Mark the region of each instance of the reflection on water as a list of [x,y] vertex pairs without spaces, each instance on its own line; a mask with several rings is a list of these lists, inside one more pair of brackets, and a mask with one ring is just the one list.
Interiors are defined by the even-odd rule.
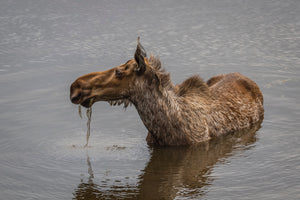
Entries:
[[252,145],[256,142],[256,132],[260,127],[261,121],[249,129],[247,129],[203,143],[196,146],[184,147],[153,147],[150,160],[144,170],[136,187],[126,186],[112,185],[107,189],[101,185],[94,183],[94,176],[91,161],[87,152],[87,164],[89,177],[86,182],[81,178],[81,182],[75,190],[73,199],[82,200],[111,199],[173,199],[176,197],[198,198],[206,193],[206,186],[209,186],[215,179],[210,175],[213,169],[216,164],[226,162],[226,158],[234,155],[238,152],[244,151],[255,146]]

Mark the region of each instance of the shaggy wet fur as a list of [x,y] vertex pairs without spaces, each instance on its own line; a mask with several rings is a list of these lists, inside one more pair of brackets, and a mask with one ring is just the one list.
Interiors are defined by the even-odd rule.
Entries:
[[162,68],[159,59],[152,56],[149,59],[149,63],[154,73],[158,83],[149,85],[149,81],[140,82],[130,98],[137,110],[144,124],[149,131],[147,138],[147,143],[155,145],[182,145],[193,144],[206,141],[213,137],[249,127],[263,118],[264,109],[263,108],[263,96],[255,82],[238,73],[233,73],[214,77],[205,82],[199,76],[194,76],[184,81],[182,84],[174,86],[171,81],[169,73],[166,73]]

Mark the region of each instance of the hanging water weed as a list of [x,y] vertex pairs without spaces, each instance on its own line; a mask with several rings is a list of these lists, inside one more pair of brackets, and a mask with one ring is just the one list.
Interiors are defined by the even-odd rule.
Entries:
[[78,112],[81,119],[82,117],[81,105],[78,106]]
[[[94,99],[91,99],[89,103],[89,107],[87,108],[86,115],[88,120],[87,121],[87,128],[86,143],[84,146],[84,147],[88,147],[88,143],[90,135],[90,127],[92,112],[92,105],[94,101]],[[82,114],[81,107],[79,104],[78,111],[80,118],[82,118]]]

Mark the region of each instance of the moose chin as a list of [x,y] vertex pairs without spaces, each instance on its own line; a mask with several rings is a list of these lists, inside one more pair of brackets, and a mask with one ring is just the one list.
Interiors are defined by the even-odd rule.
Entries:
[[124,64],[101,72],[95,72],[84,75],[78,78],[70,87],[70,98],[72,103],[81,105],[85,107],[90,107],[94,103],[98,101],[107,101],[112,105],[124,105],[125,108],[132,103],[137,110],[141,119],[148,131],[147,141],[149,145],[191,145],[210,140],[212,138],[248,128],[262,120],[264,115],[263,100],[263,95],[256,83],[248,78],[238,73],[225,74],[212,77],[206,82],[202,80],[199,76],[193,76],[187,79],[180,84],[174,85],[171,80],[169,73],[164,70],[158,57],[151,56],[147,57],[146,51],[140,43],[138,37],[137,47],[133,59],[129,60]]

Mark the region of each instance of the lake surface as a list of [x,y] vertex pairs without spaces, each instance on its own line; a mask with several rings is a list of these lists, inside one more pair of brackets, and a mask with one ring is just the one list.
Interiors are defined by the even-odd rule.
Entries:
[[[7,0],[0,2],[0,164],[0,198],[5,200],[36,199],[170,199],[300,199],[300,11],[300,0],[272,1],[251,0],[199,1],[121,1],[95,0],[79,1],[67,0],[61,1]],[[260,87],[264,95],[265,115],[260,130],[247,130],[235,136],[219,139],[195,147],[149,148],[145,140],[147,132],[133,106],[124,111],[121,107],[111,107],[105,101],[94,104],[91,128],[90,148],[83,148],[86,137],[86,118],[79,119],[77,107],[69,101],[69,86],[78,76],[95,71],[102,71],[121,64],[132,58],[136,45],[136,37],[141,36],[141,42],[147,51],[159,56],[164,66],[170,73],[174,83],[180,83],[191,75],[198,74],[205,80],[214,75],[232,72],[239,72],[254,80]]]

